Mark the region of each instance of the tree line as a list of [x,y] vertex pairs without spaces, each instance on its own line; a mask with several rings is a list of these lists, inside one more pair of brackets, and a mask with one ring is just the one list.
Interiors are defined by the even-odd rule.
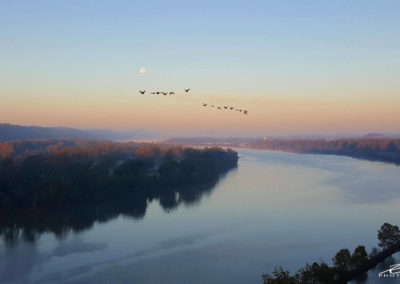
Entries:
[[285,271],[282,267],[275,267],[272,275],[268,274],[262,275],[263,283],[268,284],[331,284],[344,283],[357,277],[366,272],[380,261],[394,253],[400,250],[400,231],[399,227],[385,222],[378,231],[377,235],[379,248],[373,248],[369,254],[363,245],[357,246],[352,253],[347,249],[340,249],[332,259],[333,266],[323,263],[306,264],[306,266],[298,270],[296,274],[292,275],[289,271]]
[[10,210],[43,207],[51,207],[69,204],[86,203],[112,199],[128,193],[147,198],[153,196],[164,188],[200,184],[215,180],[221,174],[236,166],[238,159],[237,153],[233,151],[215,147],[211,148],[197,149],[173,146],[149,144],[103,142],[87,140],[37,140],[33,141],[22,141],[10,143],[3,143],[0,161],[0,209]]
[[400,164],[400,139],[384,138],[354,138],[352,139],[336,139],[332,140],[326,139],[310,139],[280,140],[269,139],[253,141],[247,144],[250,147],[260,149],[264,149],[303,153],[330,154],[352,156],[352,157]]

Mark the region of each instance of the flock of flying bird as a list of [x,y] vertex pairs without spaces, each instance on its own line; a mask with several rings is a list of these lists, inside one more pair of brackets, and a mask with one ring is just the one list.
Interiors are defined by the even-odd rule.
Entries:
[[[232,110],[230,111],[234,110],[239,112],[243,112],[243,114],[247,115],[248,113],[248,111],[247,110],[239,109],[236,108],[231,106],[216,106],[217,110],[223,110],[221,109],[228,110]],[[208,104],[206,103],[201,104],[205,107],[207,107]],[[216,107],[214,105],[210,105],[211,109],[212,108]]]
[[[158,91],[156,92],[152,92],[149,94],[154,94],[159,95],[161,94],[165,96],[168,95],[175,95],[175,92],[171,91],[167,92],[162,91]],[[139,90],[139,91],[142,95],[146,93],[146,91],[145,90],[141,91],[143,90]],[[189,89],[184,89],[184,90],[187,94],[190,90],[190,87]]]
[[[232,106],[216,106],[207,104],[209,103],[202,103],[203,108],[208,106],[212,108],[216,108],[218,110],[229,110],[233,111],[241,112],[246,115],[248,114],[248,111],[244,109],[239,109]],[[155,91],[157,92],[152,92],[149,94],[164,95],[164,96],[171,95],[175,95],[175,92],[173,91],[167,91],[169,92],[161,91]],[[139,90],[140,94],[144,95],[146,92],[146,90]],[[190,88],[188,89],[184,89],[185,93],[189,93],[190,89]]]

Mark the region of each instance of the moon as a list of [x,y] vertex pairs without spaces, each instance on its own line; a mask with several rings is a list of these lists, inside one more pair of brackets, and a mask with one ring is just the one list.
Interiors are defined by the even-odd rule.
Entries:
[[139,70],[140,73],[142,74],[146,73],[146,68],[145,67],[141,67]]

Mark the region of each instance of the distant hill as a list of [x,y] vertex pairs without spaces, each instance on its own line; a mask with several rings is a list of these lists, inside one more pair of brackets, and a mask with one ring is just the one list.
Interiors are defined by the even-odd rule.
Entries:
[[362,138],[340,139],[318,139],[278,140],[272,140],[274,139],[265,140],[261,139],[252,143],[245,145],[250,148],[283,151],[300,153],[323,154],[343,155],[368,160],[394,163],[400,165],[400,138],[389,138],[379,137],[377,138]]
[[164,140],[163,143],[170,144],[178,144],[190,146],[237,146],[244,145],[248,143],[256,141],[258,138],[233,137],[178,137],[176,138],[172,138]]
[[0,142],[11,141],[15,140],[38,139],[61,138],[74,138],[93,139],[116,140],[128,140],[139,139],[154,138],[160,136],[156,133],[144,130],[124,131],[102,130],[94,129],[96,130],[87,130],[63,127],[48,127],[28,126],[24,126],[8,124],[0,124]]
[[383,138],[388,137],[387,135],[379,133],[369,133],[365,135],[364,134],[363,138]]
[[363,138],[400,138],[400,135],[389,134],[375,133],[369,133],[365,135],[364,134]]

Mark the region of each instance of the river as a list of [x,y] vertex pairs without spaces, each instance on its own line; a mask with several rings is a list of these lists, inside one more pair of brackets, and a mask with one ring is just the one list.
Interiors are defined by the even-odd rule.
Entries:
[[[70,216],[52,219],[43,226],[26,225],[25,230],[14,230],[11,237],[4,229],[0,241],[0,283],[6,283],[186,283],[261,283],[261,273],[270,273],[275,265],[280,265],[289,270],[294,271],[308,263],[323,261],[331,265],[331,259],[340,248],[348,248],[352,251],[359,244],[365,245],[368,251],[377,244],[376,231],[385,222],[400,224],[398,214],[400,206],[400,167],[385,163],[365,161],[342,156],[314,155],[241,149],[238,168],[230,171],[215,184],[206,189],[197,189],[184,196],[176,196],[176,201],[164,200],[161,206],[158,201],[152,201],[138,209],[111,210],[104,216],[100,213],[86,215],[85,210],[79,211]],[[379,279],[377,273],[389,267],[387,263],[370,272],[363,284],[390,283],[397,280]],[[400,257],[395,256],[390,263],[400,262]]]

